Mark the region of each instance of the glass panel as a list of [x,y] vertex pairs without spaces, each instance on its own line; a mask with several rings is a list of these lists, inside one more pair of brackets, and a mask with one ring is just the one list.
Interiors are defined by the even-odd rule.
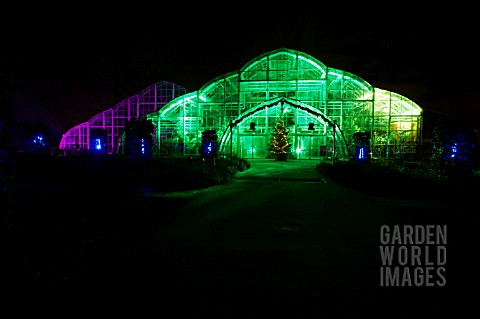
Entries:
[[298,159],[318,159],[322,156],[326,156],[325,149],[325,136],[303,135],[301,136],[297,136],[295,147],[295,152]]
[[267,154],[266,136],[249,135],[251,136],[240,136],[241,148],[241,152],[240,156],[246,158],[266,158]]

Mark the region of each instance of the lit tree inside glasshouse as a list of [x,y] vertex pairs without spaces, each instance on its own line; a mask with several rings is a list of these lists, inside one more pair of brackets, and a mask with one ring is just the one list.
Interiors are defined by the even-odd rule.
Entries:
[[282,119],[289,132],[291,155],[298,159],[332,159],[347,160],[359,155],[352,151],[355,133],[362,132],[369,137],[367,154],[359,154],[368,158],[416,158],[421,152],[422,125],[423,111],[415,102],[397,93],[374,87],[363,79],[349,72],[326,66],[319,60],[305,53],[285,48],[280,48],[255,57],[236,71],[220,75],[193,92],[188,92],[180,86],[169,82],[162,82],[102,113],[66,133],[59,148],[67,150],[79,144],[81,148],[89,148],[88,137],[91,128],[102,128],[107,130],[106,146],[109,154],[122,152],[122,137],[125,121],[143,116],[154,124],[153,156],[202,156],[202,133],[209,130],[216,131],[218,135],[217,156],[236,156],[244,158],[267,158],[271,155],[270,134],[278,118]]
[[271,138],[271,143],[273,150],[273,154],[276,160],[287,160],[290,152],[290,144],[288,139],[289,131],[282,120],[278,120],[274,127],[274,131]]

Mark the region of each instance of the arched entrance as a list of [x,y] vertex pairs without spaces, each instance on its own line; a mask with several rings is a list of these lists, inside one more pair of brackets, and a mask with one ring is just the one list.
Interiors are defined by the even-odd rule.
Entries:
[[290,98],[280,97],[255,106],[231,121],[221,138],[220,147],[221,152],[244,158],[267,158],[271,152],[271,138],[274,125],[281,119],[289,131],[289,141],[291,145],[290,149],[296,159],[313,159],[330,158],[334,156],[339,159],[345,159],[349,157],[345,139],[339,126],[318,110],[302,102]]

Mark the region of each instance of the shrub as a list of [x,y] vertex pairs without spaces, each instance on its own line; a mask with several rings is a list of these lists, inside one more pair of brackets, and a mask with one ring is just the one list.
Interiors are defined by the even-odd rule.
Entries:
[[238,172],[248,169],[250,165],[247,160],[240,158],[229,159],[215,158],[204,159],[199,157],[156,158],[111,156],[73,156],[69,157],[35,156],[20,156],[17,173],[18,181],[23,183],[40,182],[62,183],[88,190],[115,192],[131,191],[140,188],[153,188],[163,191],[194,189],[212,186],[226,182]]
[[455,189],[455,185],[458,185],[458,180],[446,180],[438,177],[428,163],[418,162],[412,162],[380,161],[360,163],[355,161],[350,161],[346,162],[339,162],[334,165],[324,163],[318,164],[316,168],[318,172],[341,184],[370,194],[387,197],[417,198],[421,197],[425,198],[429,197],[442,196],[453,190],[459,191],[459,187]]

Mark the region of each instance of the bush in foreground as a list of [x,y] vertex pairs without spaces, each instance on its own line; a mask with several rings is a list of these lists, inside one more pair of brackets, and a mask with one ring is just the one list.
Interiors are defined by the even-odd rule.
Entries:
[[457,176],[439,174],[429,163],[419,162],[366,162],[362,163],[354,161],[347,161],[343,162],[339,162],[334,165],[327,163],[321,163],[316,166],[317,171],[342,185],[373,195],[394,198],[421,199],[435,199],[459,196],[469,196],[472,190],[479,185],[480,178],[475,178],[474,173],[470,176],[463,175]]
[[70,185],[74,187],[88,188],[97,190],[130,191],[140,188],[152,188],[162,191],[173,191],[195,189],[208,187],[226,182],[238,172],[249,168],[249,164],[245,159],[235,158],[231,159],[219,158],[203,159],[199,157],[153,158],[132,158],[116,156],[79,156],[63,157],[20,155],[17,160],[18,164],[15,178],[17,183],[45,183]]

